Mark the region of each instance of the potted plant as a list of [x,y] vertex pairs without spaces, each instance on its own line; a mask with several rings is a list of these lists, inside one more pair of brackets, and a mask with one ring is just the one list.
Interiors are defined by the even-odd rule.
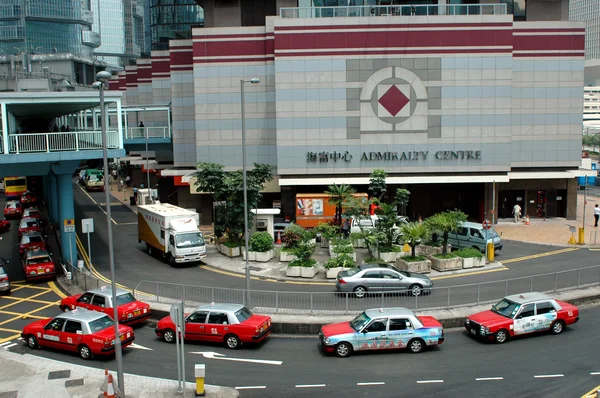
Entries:
[[312,278],[316,275],[317,271],[318,262],[311,257],[315,249],[315,245],[307,242],[300,242],[293,252],[297,259],[290,261],[286,269],[286,276],[297,276],[305,278]]
[[237,257],[241,255],[241,244],[237,242],[234,242],[230,240],[226,241],[220,245],[220,252],[225,255],[229,257]]
[[463,268],[463,264],[462,259],[455,254],[450,252],[445,254],[436,254],[428,258],[431,262],[431,268],[441,272],[446,271],[450,271],[459,270]]
[[273,238],[269,232],[257,232],[252,235],[249,244],[249,260],[255,259],[253,260],[260,262],[266,262],[270,260],[273,256]]
[[350,239],[354,248],[366,248],[366,244],[363,233],[358,232],[354,232],[350,233]]
[[[459,210],[453,210],[435,214],[427,219],[425,223],[431,231],[442,236],[441,254],[445,255],[449,252],[448,238],[450,233],[457,231],[461,224],[467,220],[467,215]],[[430,253],[434,255],[438,253]]]
[[356,265],[355,259],[346,254],[341,254],[329,259],[325,262],[324,267],[326,271],[326,279],[335,279],[340,271],[349,269],[355,267]]
[[332,239],[332,245],[329,250],[330,257],[336,257],[343,254],[347,255],[352,258],[356,262],[356,253],[354,247],[348,239]]
[[337,231],[336,227],[328,223],[320,223],[314,228],[314,232],[320,236],[320,248],[327,248],[331,239],[336,235]]
[[425,224],[414,222],[402,224],[401,229],[405,242],[411,247],[411,255],[398,258],[396,260],[397,267],[401,270],[412,272],[425,273],[431,272],[431,261],[425,257],[416,255],[416,247],[418,243],[426,239],[429,235],[429,230]]
[[478,249],[472,248],[466,248],[459,250],[455,251],[454,254],[462,259],[462,268],[466,268],[481,267],[485,266],[486,263],[484,255]]
[[294,252],[301,242],[305,241],[307,237],[305,234],[306,231],[301,227],[296,224],[291,223],[283,232],[281,238],[283,245],[280,252],[280,262],[289,262],[297,258]]
[[401,257],[396,259],[396,268],[403,271],[414,272],[423,274],[430,273],[432,268],[432,263],[427,257],[418,255],[419,256],[407,256]]

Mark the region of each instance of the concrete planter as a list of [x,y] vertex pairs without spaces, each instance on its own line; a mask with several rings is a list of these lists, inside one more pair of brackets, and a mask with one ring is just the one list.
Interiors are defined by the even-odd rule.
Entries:
[[340,271],[348,270],[350,268],[344,267],[336,267],[332,268],[326,269],[326,278],[329,279],[336,279],[337,275]]
[[432,265],[431,266],[432,269],[443,272],[444,271],[450,271],[459,270],[463,268],[463,263],[462,258],[458,257],[446,259],[441,259],[434,257],[429,257]]
[[300,277],[301,273],[301,269],[304,267],[295,266],[291,266],[288,265],[287,269],[286,267],[286,276],[289,277]]
[[[432,256],[436,254],[442,254],[442,247],[429,246],[425,245],[418,245],[416,248],[416,255]],[[451,251],[451,246],[449,243],[447,247],[447,252],[450,253]]]
[[402,251],[400,252],[396,252],[396,259],[404,257],[406,257],[410,256],[411,253],[410,252],[406,252]]
[[399,257],[396,261],[396,266],[399,270],[411,272],[426,274],[431,272],[432,262],[428,259],[423,261],[409,262]]
[[[256,261],[256,253],[258,252],[248,251],[248,261]],[[243,260],[246,260],[246,254],[244,249],[241,250],[242,254]]]
[[364,239],[353,239],[352,242],[353,247],[358,248],[367,248],[366,243]]
[[248,252],[250,253],[248,254],[253,253],[255,258],[255,261],[260,262],[266,262],[270,261],[273,256],[273,250],[269,250],[271,251],[263,252]]
[[485,266],[485,257],[477,258],[478,257],[474,257],[470,258],[463,258],[462,260],[463,264],[463,268],[466,269],[476,267],[481,267]]
[[241,247],[237,247],[231,248],[221,243],[220,248],[220,252],[225,255],[229,257],[237,257],[241,255]]
[[297,259],[297,256],[292,253],[287,251],[282,250],[281,249],[279,258],[280,262],[289,262],[294,260]]
[[317,265],[310,267],[300,267],[300,277],[305,278],[314,278],[317,273]]
[[356,252],[352,253],[332,253],[331,258],[337,257],[343,254],[347,254],[348,255],[356,262],[357,258],[357,256]]
[[397,258],[398,252],[378,252],[378,257],[382,260],[388,263],[393,262],[395,262]]

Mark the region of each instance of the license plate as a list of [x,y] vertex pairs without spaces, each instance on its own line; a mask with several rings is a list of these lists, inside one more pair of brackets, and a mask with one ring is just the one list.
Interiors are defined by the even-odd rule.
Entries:
[[135,312],[134,310],[134,315],[137,316],[141,314],[141,311],[140,310],[136,310]]
[[45,273],[45,269],[43,268],[38,268],[38,274],[43,273]]
[[122,342],[125,338],[125,335],[120,335],[120,339]]
[[473,328],[470,332],[472,333],[470,334],[476,335],[477,334],[475,330]]

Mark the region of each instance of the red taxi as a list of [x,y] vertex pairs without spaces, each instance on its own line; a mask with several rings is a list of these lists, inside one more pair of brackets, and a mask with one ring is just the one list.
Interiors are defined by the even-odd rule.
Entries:
[[21,237],[24,233],[41,232],[41,228],[39,223],[36,219],[32,218],[23,218],[19,224],[18,231],[18,237],[21,238]]
[[25,276],[27,282],[35,280],[46,279],[53,279],[56,277],[55,264],[46,250],[33,250],[27,252],[22,258],[22,265]]
[[19,246],[19,252],[21,256],[28,251],[35,250],[46,250],[46,244],[43,235],[39,232],[33,232],[31,233],[24,233],[21,238]]
[[12,200],[6,203],[4,210],[4,217],[8,219],[9,218],[21,218],[23,213],[23,209],[21,205],[18,201]]
[[489,310],[470,315],[465,322],[465,329],[472,335],[501,344],[516,336],[525,334],[549,331],[553,334],[561,334],[566,326],[579,322],[579,311],[577,307],[568,303],[553,299],[543,293],[531,292],[507,296]]
[[23,210],[22,218],[32,218],[37,219],[40,223],[42,220],[42,215],[40,211],[37,207],[31,207]]
[[[94,355],[109,354],[114,352],[115,337],[114,320],[107,315],[99,312],[90,311],[84,309],[80,309],[57,315],[55,318],[37,320],[24,327],[20,336],[32,350],[42,347],[53,348],[78,353],[82,359],[91,359]],[[119,336],[122,347],[126,347],[133,343],[135,338],[133,329],[125,325],[119,325]]]
[[30,191],[26,191],[21,194],[20,199],[20,203],[24,206],[31,206],[36,204],[37,202],[37,198],[35,194]]
[[[184,339],[189,340],[216,342],[224,343],[227,348],[236,349],[243,343],[257,343],[266,339],[272,330],[271,317],[253,314],[248,308],[239,304],[217,304],[213,303],[198,307],[190,314],[186,316]],[[167,316],[159,321],[155,330],[157,336],[162,338],[169,343],[174,343],[176,339],[175,332],[175,325],[171,317]]]
[[5,220],[1,220],[0,223],[0,233],[9,231],[11,224],[9,221]]
[[[82,294],[75,295],[62,299],[60,305],[61,310],[66,311],[77,308],[82,308],[105,313],[112,317],[114,313],[112,301],[112,290],[104,286],[100,288],[88,291]],[[129,292],[123,289],[117,288],[116,296],[118,316],[119,323],[133,324],[140,323],[150,318],[151,312],[149,304],[139,301]]]

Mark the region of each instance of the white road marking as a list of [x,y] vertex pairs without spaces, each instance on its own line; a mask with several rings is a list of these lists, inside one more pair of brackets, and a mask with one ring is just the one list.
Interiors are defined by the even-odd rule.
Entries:
[[266,386],[243,386],[241,387],[235,387],[236,390],[242,390],[259,389],[266,389]]
[[152,349],[141,345],[135,344],[137,343],[133,343],[128,347],[144,350],[152,350]]
[[15,343],[12,343],[12,344],[7,345],[1,348],[8,349],[19,344]]
[[552,375],[534,375],[534,378],[555,378],[564,377],[564,375],[562,374],[554,374]]
[[295,385],[296,388],[313,388],[322,387],[326,387],[326,384],[309,384],[307,385]]
[[503,380],[503,377],[487,377],[485,378],[476,378],[476,381],[486,381],[499,380]]
[[438,383],[442,383],[445,381],[441,380],[423,380],[421,381],[417,381],[417,384],[421,384]]
[[590,375],[600,375],[600,372],[590,372]]
[[1,342],[0,347],[3,347],[9,344],[11,344],[11,341],[7,341],[7,342],[2,343]]
[[205,358],[213,359],[224,360],[239,362],[246,362],[263,364],[276,365],[280,365],[284,362],[281,361],[269,360],[251,359],[235,358],[224,357],[226,355],[215,352],[190,352],[190,354],[197,354],[201,355]]
[[357,386],[363,386],[380,385],[385,385],[385,382],[359,382],[358,381]]

